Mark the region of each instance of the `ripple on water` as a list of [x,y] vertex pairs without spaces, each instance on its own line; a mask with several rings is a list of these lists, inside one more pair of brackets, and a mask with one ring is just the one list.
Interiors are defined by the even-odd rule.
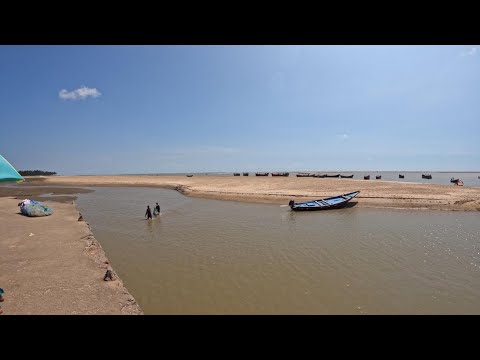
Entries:
[[[81,212],[92,227],[96,237],[101,243],[114,267],[146,313],[241,314],[333,314],[480,313],[480,283],[478,279],[480,267],[480,233],[477,214],[439,211],[383,210],[353,208],[322,212],[296,213],[277,205],[256,204],[188,198],[175,191],[165,189],[102,187],[92,193],[79,195],[78,203]],[[161,206],[161,217],[146,222],[143,217],[147,203],[152,207],[157,200]]]

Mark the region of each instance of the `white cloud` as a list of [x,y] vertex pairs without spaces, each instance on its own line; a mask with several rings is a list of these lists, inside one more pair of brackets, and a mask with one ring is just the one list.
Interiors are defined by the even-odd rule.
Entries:
[[95,88],[89,88],[85,86],[80,87],[80,88],[70,91],[63,89],[59,92],[59,96],[61,99],[68,100],[79,100],[84,99],[88,97],[92,97],[95,98],[101,96],[101,93]]
[[477,50],[476,47],[473,47],[471,48],[467,51],[461,53],[460,55],[463,56],[471,56],[475,55]]
[[337,135],[340,139],[345,140],[347,140],[349,137],[349,135],[345,133]]

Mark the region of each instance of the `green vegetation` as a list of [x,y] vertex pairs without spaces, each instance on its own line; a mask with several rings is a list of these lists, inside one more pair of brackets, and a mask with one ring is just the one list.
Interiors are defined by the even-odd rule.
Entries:
[[56,172],[43,171],[39,170],[22,170],[17,172],[22,176],[45,176],[56,175]]

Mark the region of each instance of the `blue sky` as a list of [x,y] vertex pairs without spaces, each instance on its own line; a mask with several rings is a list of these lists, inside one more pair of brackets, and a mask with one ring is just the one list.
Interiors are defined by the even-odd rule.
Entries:
[[0,153],[19,170],[34,169],[53,171],[63,175],[133,173],[308,170],[329,171],[365,170],[480,171],[480,46],[358,46],[0,46]]

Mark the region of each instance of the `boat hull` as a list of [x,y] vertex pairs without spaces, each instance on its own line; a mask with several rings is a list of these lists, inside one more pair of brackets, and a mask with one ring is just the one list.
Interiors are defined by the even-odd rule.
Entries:
[[296,207],[292,208],[292,211],[314,211],[327,210],[338,209],[343,207],[349,202],[347,202],[340,204],[336,205],[332,205],[327,207]]
[[309,201],[308,202],[296,203],[291,200],[289,204],[292,211],[316,211],[321,210],[336,209],[344,207],[346,204],[360,193],[360,191],[350,193],[341,195],[328,198]]

